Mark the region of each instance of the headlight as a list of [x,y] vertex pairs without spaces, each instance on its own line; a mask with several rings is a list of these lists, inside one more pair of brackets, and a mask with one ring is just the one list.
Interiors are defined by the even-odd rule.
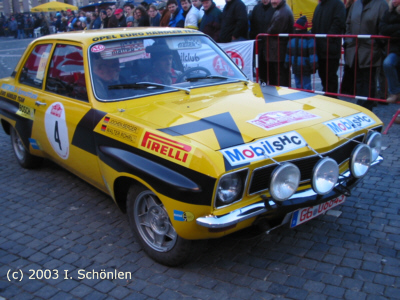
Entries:
[[364,144],[359,144],[359,145],[355,147],[351,155],[350,160],[350,168],[351,172],[354,177],[359,178],[363,177],[367,172],[370,166],[372,157],[372,153],[371,149],[368,145]]
[[382,136],[380,133],[376,132],[373,132],[368,135],[366,143],[371,149],[372,153],[372,162],[376,160],[378,157],[380,153],[382,145]]
[[339,174],[339,168],[337,162],[330,158],[327,157],[320,159],[314,167],[313,171],[312,186],[314,191],[321,195],[329,194],[327,193],[331,192],[338,180]]
[[270,187],[269,191],[274,200],[281,201],[287,200],[289,198],[294,194],[297,189],[299,185],[300,177],[300,171],[298,167],[291,163],[284,163],[279,166],[272,172],[271,177]]
[[[244,182],[246,177],[243,178],[244,171],[241,172],[231,173],[225,175],[220,179],[217,190],[217,199],[223,206],[230,203],[241,198],[243,189]],[[245,175],[247,175],[247,171],[246,169]]]

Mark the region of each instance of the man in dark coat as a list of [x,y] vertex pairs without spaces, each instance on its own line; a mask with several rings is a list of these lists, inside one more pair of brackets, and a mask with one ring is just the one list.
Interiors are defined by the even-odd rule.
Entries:
[[220,35],[220,43],[228,43],[234,41],[247,39],[248,31],[248,23],[247,12],[245,4],[240,0],[225,0],[226,4],[223,10],[222,15],[222,19]]
[[[384,59],[383,66],[384,71],[388,84],[388,88],[390,95],[387,99],[387,102],[392,103],[400,101],[400,81],[398,71],[400,67],[400,0],[391,0],[389,3],[389,9],[383,16],[381,20],[379,28],[381,33],[379,34],[392,37],[395,39],[391,39],[390,47],[388,56]],[[396,122],[400,122],[400,116],[396,118]]]
[[[339,61],[341,54],[341,38],[329,38],[329,53],[327,53],[327,38],[316,38],[317,54],[319,61],[319,68],[318,73],[321,79],[321,83],[325,92],[338,93],[338,78],[337,73],[339,65]],[[345,30],[346,12],[344,4],[341,0],[321,0],[315,9],[312,24],[312,34],[344,34]]]
[[[273,8],[269,0],[261,0],[254,8],[250,17],[250,39],[255,39],[259,33],[266,33],[273,16],[275,10]],[[261,37],[258,42],[258,58],[259,72],[260,82],[267,82],[266,75],[266,51],[265,47],[266,39],[265,37]]]
[[[268,37],[266,43],[267,72],[267,78],[269,85],[289,86],[290,80],[290,70],[284,68],[285,57],[288,38],[282,37]],[[293,33],[294,18],[290,7],[287,5],[285,0],[271,0],[271,5],[275,10],[270,24],[267,29],[267,34],[279,34],[286,33],[290,34]]]
[[[356,68],[356,95],[361,96],[374,98],[376,91],[376,69],[382,65],[382,46],[379,40],[367,39],[359,39],[345,38],[346,45],[345,62],[347,66]],[[354,3],[349,12],[346,22],[346,34],[357,35],[379,35],[379,23],[384,14],[388,9],[388,5],[385,0],[359,0]],[[372,110],[375,104],[373,101],[369,101],[358,99],[356,103]]]
[[219,38],[221,26],[222,19],[222,13],[219,8],[217,8],[215,3],[211,0],[202,0],[201,2],[203,6],[204,12],[199,28],[199,30],[213,38],[215,42],[219,42]]

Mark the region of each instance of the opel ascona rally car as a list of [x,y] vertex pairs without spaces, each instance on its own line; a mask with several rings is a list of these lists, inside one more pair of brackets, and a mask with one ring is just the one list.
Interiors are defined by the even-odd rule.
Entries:
[[52,35],[36,39],[28,47],[11,76],[0,81],[0,110],[2,127],[10,136],[16,158],[21,166],[27,168],[38,167],[43,157],[52,160],[111,196],[119,207],[128,214],[132,229],[143,248],[154,260],[167,265],[177,265],[186,261],[194,248],[193,241],[221,237],[253,225],[260,225],[268,231],[283,225],[294,227],[315,217],[344,201],[352,188],[366,173],[370,167],[382,159],[380,154],[382,122],[371,112],[355,105],[330,98],[283,88],[267,87],[264,92],[259,85],[249,81],[229,57],[209,38],[198,31],[166,28],[125,28],[112,30],[96,30]]

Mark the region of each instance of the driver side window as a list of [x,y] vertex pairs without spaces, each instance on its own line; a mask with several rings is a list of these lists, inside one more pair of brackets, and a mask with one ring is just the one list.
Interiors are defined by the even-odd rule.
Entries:
[[46,81],[46,91],[54,93],[71,98],[88,102],[88,98],[85,79],[83,56],[81,47],[72,45],[58,44],[51,60],[47,78]]

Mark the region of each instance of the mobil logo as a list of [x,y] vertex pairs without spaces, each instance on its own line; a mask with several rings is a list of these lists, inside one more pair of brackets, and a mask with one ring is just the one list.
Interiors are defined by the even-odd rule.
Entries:
[[328,126],[336,135],[342,135],[357,131],[361,129],[369,126],[376,123],[373,119],[364,113],[357,113],[359,114],[352,115],[347,117],[335,119],[324,123],[324,125]]
[[294,131],[282,134],[273,136],[259,140],[255,142],[220,150],[231,166],[235,166],[272,157],[291,151],[307,146],[306,142],[300,134]]

